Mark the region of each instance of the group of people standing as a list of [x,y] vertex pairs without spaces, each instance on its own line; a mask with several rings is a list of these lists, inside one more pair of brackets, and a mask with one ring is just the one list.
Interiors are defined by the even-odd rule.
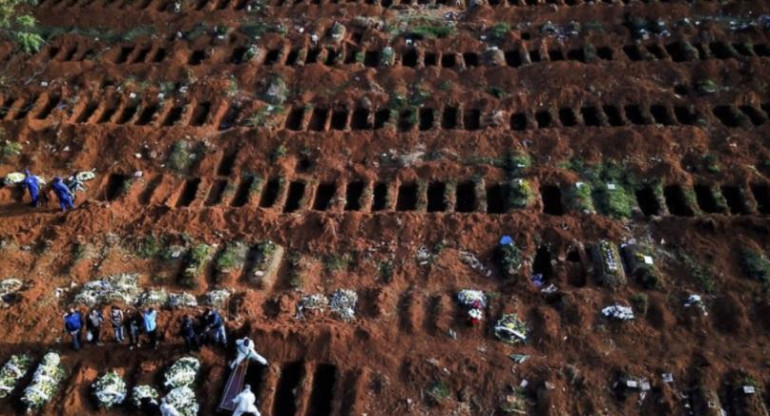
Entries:
[[[143,310],[133,309],[123,310],[114,304],[109,308],[108,317],[104,318],[102,309],[93,308],[84,316],[74,308],[64,315],[64,329],[72,337],[72,346],[76,351],[82,348],[82,333],[85,328],[86,340],[93,344],[102,345],[102,329],[106,322],[112,327],[115,341],[121,345],[125,340],[125,329],[128,329],[130,348],[141,347],[140,335],[146,334],[149,340],[149,345],[156,349],[158,344],[157,325],[158,312],[152,307]],[[202,345],[211,343],[227,348],[227,336],[224,319],[216,309],[207,307],[197,319],[185,314],[181,319],[180,332],[188,352],[198,351]],[[229,364],[230,369],[234,370],[245,360],[253,360],[268,366],[268,361],[256,351],[254,341],[245,336],[235,341],[236,356]],[[260,415],[255,403],[256,398],[249,385],[245,385],[244,390],[233,399],[234,411],[233,416],[239,416],[245,414]],[[157,409],[162,416],[176,416],[179,414],[167,403],[162,401]]]
[[[142,333],[147,334],[150,347],[157,348],[158,343],[157,328],[157,311],[153,308],[148,308],[142,311],[130,309],[125,312],[118,306],[113,305],[109,310],[109,322],[113,330],[115,341],[122,344],[125,340],[125,328],[128,328],[130,350],[141,346],[140,337]],[[102,330],[105,320],[102,310],[93,307],[85,317],[76,309],[72,308],[64,317],[64,323],[65,331],[71,336],[73,349],[80,350],[82,346],[82,334],[85,327],[86,342],[102,346]]]

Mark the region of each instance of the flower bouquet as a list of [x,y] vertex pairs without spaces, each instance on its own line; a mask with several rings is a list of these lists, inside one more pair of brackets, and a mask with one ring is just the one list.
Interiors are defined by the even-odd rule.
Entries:
[[514,344],[527,341],[527,335],[528,329],[525,323],[518,318],[517,314],[504,314],[497,322],[494,328],[494,333],[497,338],[505,342]]
[[114,371],[110,371],[95,381],[92,386],[94,394],[101,405],[108,409],[116,405],[123,403],[127,394],[127,387],[125,381]]
[[60,362],[60,356],[55,353],[51,352],[46,354],[34,373],[32,382],[29,386],[25,388],[22,400],[26,405],[29,410],[42,408],[54,395],[58,389],[60,383],[66,375],[65,370],[63,366]]
[[187,386],[173,388],[163,400],[172,407],[182,416],[196,416],[198,412],[199,408],[194,391]]
[[194,383],[200,368],[200,361],[196,358],[187,356],[179,359],[166,371],[164,385],[168,388],[172,389],[184,386],[189,386]]
[[27,372],[31,366],[31,358],[25,354],[21,354],[17,355],[13,355],[4,365],[0,371],[0,398],[5,397],[13,391],[19,381]]
[[151,403],[156,403],[159,396],[158,392],[152,387],[148,385],[140,385],[133,388],[131,399],[132,403],[138,408],[142,406],[142,401],[147,397]]
[[358,298],[357,293],[348,289],[339,289],[333,293],[331,299],[331,310],[340,316],[340,318],[347,321],[353,319],[355,316],[355,308]]

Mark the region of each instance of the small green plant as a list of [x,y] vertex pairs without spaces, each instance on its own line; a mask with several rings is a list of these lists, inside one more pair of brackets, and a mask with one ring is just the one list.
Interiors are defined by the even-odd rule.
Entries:
[[507,173],[510,177],[515,177],[521,174],[521,173],[532,165],[532,158],[530,154],[524,153],[515,152],[507,154],[505,161],[505,166]]
[[442,81],[439,85],[439,89],[443,91],[447,91],[451,90],[452,86],[452,82],[448,80],[444,80],[446,81]]
[[644,293],[636,293],[630,296],[630,301],[633,308],[638,314],[642,316],[646,315],[648,308],[648,295]]

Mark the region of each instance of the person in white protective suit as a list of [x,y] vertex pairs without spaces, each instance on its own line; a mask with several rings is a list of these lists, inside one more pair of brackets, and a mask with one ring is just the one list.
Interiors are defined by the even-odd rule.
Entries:
[[267,365],[268,361],[263,357],[257,353],[254,347],[254,342],[247,337],[241,338],[243,339],[236,340],[236,346],[237,356],[230,364],[231,369],[235,368],[245,359],[249,359],[257,361],[263,365]]
[[245,413],[250,414],[257,416],[261,416],[255,404],[256,398],[254,394],[251,390],[251,388],[248,384],[244,386],[244,390],[235,397],[232,401],[236,406],[232,416],[240,416]]

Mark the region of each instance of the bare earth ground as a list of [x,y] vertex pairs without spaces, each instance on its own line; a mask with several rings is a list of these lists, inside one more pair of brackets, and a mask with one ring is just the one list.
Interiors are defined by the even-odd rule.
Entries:
[[[268,4],[220,1],[182,2],[177,13],[172,1],[46,0],[32,10],[49,35],[45,48],[29,57],[2,43],[2,126],[7,140],[22,143],[21,154],[2,158],[0,175],[28,168],[46,178],[95,168],[97,176],[72,212],[61,214],[55,201],[32,211],[26,194],[13,187],[0,188],[0,278],[19,277],[26,286],[1,314],[0,360],[20,352],[60,351],[69,375],[43,413],[53,415],[140,414],[128,404],[108,412],[96,406],[89,386],[103,372],[117,368],[132,385],[161,383],[163,370],[183,353],[177,318],[191,309],[160,311],[162,349],[133,351],[113,344],[70,352],[60,319],[81,284],[118,273],[139,273],[141,286],[201,294],[220,287],[235,291],[224,311],[232,337],[249,334],[272,365],[265,371],[253,365],[248,371],[263,415],[502,415],[506,396],[523,402],[521,415],[719,415],[768,415],[770,304],[764,282],[746,276],[741,248],[768,255],[770,202],[770,39],[761,17],[770,7],[765,1],[577,2],[462,4],[278,1]],[[602,283],[590,250],[602,239],[617,245],[634,240],[651,246],[661,283],[651,289],[629,275],[628,284],[613,289]],[[273,282],[250,283],[250,260],[238,263],[233,272],[219,273],[214,263],[228,243],[243,242],[251,252],[266,239],[286,248]],[[196,391],[203,415],[214,415],[232,351],[204,348]],[[297,317],[297,304],[306,293],[330,293],[339,288],[355,289],[359,297],[355,320],[346,323],[329,314]],[[201,242],[215,247],[191,289],[180,284],[184,261],[146,250],[148,236],[185,252]],[[503,279],[494,253],[499,237],[511,234],[526,258],[519,278]],[[455,295],[462,289],[483,289],[491,298],[481,327],[468,327]],[[508,345],[494,338],[493,324],[503,313],[517,313],[531,329],[526,344]],[[631,200],[628,216],[613,216],[599,201],[608,182],[623,187]],[[571,205],[575,182],[591,183],[598,213],[585,213]],[[534,197],[524,209],[509,206],[507,186],[520,178],[528,180]],[[636,306],[636,320],[618,323],[599,314],[601,309],[616,302]],[[0,403],[0,414],[23,414],[18,390]],[[413,40],[418,27],[453,27],[447,34]],[[529,282],[539,272],[559,291],[544,295]],[[623,376],[648,379],[650,391],[622,388]],[[701,294],[708,316],[683,305],[690,294]],[[658,19],[665,27],[639,39],[635,21],[652,28]],[[532,165],[517,167],[509,155],[529,156]],[[277,103],[270,91],[281,79],[286,87]],[[260,47],[253,61],[241,62],[251,44]],[[330,35],[335,22],[347,28],[339,40]],[[462,260],[469,253],[481,261],[476,270]],[[522,364],[511,359],[510,354],[529,355]],[[756,385],[756,394],[742,393],[746,384]]]

